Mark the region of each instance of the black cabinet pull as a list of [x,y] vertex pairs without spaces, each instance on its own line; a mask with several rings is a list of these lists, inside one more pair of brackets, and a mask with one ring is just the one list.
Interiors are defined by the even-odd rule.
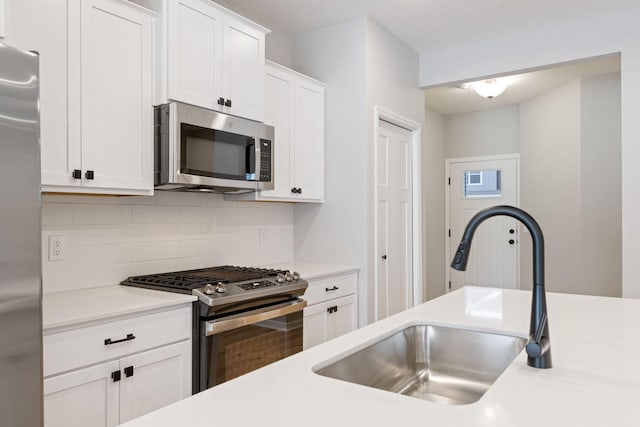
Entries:
[[293,187],[291,190],[291,192],[295,194],[298,193],[296,194],[300,194],[302,193],[302,189],[300,188]]
[[111,379],[112,377],[113,382],[119,382],[121,379],[121,371],[119,370],[115,371],[114,370],[111,374]]
[[338,306],[334,306],[327,308],[328,313],[334,313],[338,311]]
[[124,373],[126,377],[130,377],[134,375],[134,368],[133,366],[129,366],[129,367],[124,368]]
[[229,99],[227,99],[224,103],[225,106],[227,107],[231,107],[232,105],[232,101]]
[[82,177],[82,175],[81,170],[77,169],[74,169],[72,173],[72,177],[75,179],[81,179]]
[[387,259],[387,255],[386,254],[380,257],[383,258],[381,259],[386,260]]
[[334,285],[332,288],[325,288],[325,290],[326,292],[335,291],[339,289],[340,288]]
[[225,99],[223,97],[219,97],[217,101],[218,105],[225,105]]
[[92,170],[87,170],[85,174],[85,178],[88,180],[93,180],[94,178],[94,171]]
[[126,335],[126,338],[121,339],[117,340],[113,340],[110,338],[104,340],[104,345],[109,345],[118,343],[132,340],[136,338],[132,333],[130,333]]
[[507,242],[511,245],[515,244],[515,240],[513,239],[511,239]]

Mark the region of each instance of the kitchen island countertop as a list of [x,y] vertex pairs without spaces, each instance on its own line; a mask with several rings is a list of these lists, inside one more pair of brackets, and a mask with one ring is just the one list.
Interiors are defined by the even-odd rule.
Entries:
[[467,287],[365,327],[218,386],[125,424],[126,427],[213,426],[327,426],[360,425],[368,427],[408,426],[412,425],[533,427],[546,426],[638,426],[640,421],[640,363],[640,300],[557,294],[547,294],[553,368],[544,370],[527,367],[525,351],[521,353],[479,401],[465,405],[443,405],[319,376],[312,371],[314,366],[322,366],[411,324],[431,324],[515,335],[526,337],[528,333],[531,292]]

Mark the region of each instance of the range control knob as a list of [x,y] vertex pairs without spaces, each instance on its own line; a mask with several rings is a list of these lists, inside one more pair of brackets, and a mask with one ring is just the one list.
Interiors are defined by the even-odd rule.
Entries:
[[215,292],[218,293],[226,293],[227,289],[225,284],[220,282],[219,283],[215,285]]
[[276,281],[279,283],[283,283],[285,280],[285,276],[282,274],[277,274]]
[[216,292],[215,287],[214,285],[210,284],[206,284],[204,288],[204,293],[208,295],[211,295],[215,293]]
[[293,280],[293,276],[288,270],[285,274],[285,279],[288,283],[289,282]]
[[292,274],[292,277],[294,281],[296,281],[300,279],[300,274],[298,272],[294,271]]

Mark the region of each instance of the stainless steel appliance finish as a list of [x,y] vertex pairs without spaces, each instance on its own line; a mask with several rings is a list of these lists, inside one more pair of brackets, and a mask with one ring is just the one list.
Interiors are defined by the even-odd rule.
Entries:
[[0,178],[5,185],[1,186],[2,207],[0,211],[0,332],[0,425],[20,427],[42,426],[43,422],[41,276],[41,228],[39,114],[38,100],[39,94],[38,55],[17,50],[0,43]]
[[193,336],[193,393],[199,392],[303,350],[303,312],[306,302],[298,297],[304,294],[308,284],[298,273],[281,270],[232,266],[220,266],[193,270],[130,277],[120,284],[160,290],[198,295],[198,302],[194,303]]
[[238,193],[262,190],[272,190],[274,186],[273,176],[274,128],[265,124],[181,103],[173,102],[155,107],[155,188],[160,190]]
[[318,374],[337,379],[405,395],[444,404],[468,404],[479,400],[507,367],[523,349],[527,341],[526,338],[427,325],[411,326],[326,366],[313,369]]

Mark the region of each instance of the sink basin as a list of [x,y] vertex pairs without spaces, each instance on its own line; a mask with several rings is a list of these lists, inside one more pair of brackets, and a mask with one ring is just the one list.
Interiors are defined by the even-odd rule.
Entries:
[[528,340],[520,337],[428,325],[417,325],[408,327],[365,348],[327,365],[314,368],[314,372],[320,375],[332,378],[444,404],[470,404],[480,399],[507,367],[524,348]]

